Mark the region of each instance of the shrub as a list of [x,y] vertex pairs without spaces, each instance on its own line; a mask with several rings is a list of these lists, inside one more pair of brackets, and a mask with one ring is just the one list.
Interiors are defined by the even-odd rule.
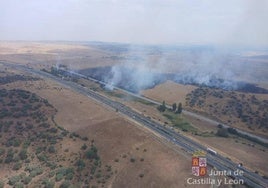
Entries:
[[89,159],[94,159],[98,160],[99,158],[99,156],[97,154],[97,148],[94,146],[92,146],[91,149],[87,150],[86,153],[86,157]]
[[14,177],[10,177],[8,183],[10,185],[14,185],[18,182],[20,181],[20,176],[12,176]]
[[25,177],[24,176],[23,182],[25,185],[29,184],[31,182],[32,178],[29,176]]
[[26,149],[22,149],[19,154],[20,159],[23,160],[27,159],[28,155],[27,157],[27,150]]
[[47,179],[45,179],[42,183],[44,186],[44,188],[54,188],[55,182],[54,181],[50,181]]
[[4,154],[5,153],[5,149],[4,148],[0,148],[0,156]]
[[80,148],[83,150],[86,150],[87,149],[87,145],[86,144],[82,144],[84,145]]
[[163,101],[162,104],[157,107],[157,108],[160,112],[164,112],[166,109],[165,101]]
[[60,188],[67,188],[71,185],[69,181],[65,181],[61,183],[63,184],[60,185]]
[[0,181],[0,188],[4,188],[4,182]]
[[24,186],[21,182],[17,182],[14,187],[15,188],[24,188]]
[[31,143],[31,141],[30,140],[26,140],[23,144],[23,148],[25,149],[29,147]]
[[79,159],[76,163],[77,167],[78,165],[78,170],[80,170],[84,169],[86,165],[85,166],[85,162],[81,159]]
[[73,178],[73,174],[74,176],[73,172],[70,172],[66,174],[65,179],[68,180],[72,180]]
[[47,161],[47,156],[45,154],[41,154],[36,157],[40,160],[39,161],[43,162]]
[[55,173],[54,171],[50,171],[49,173],[49,177],[54,177]]
[[14,153],[12,149],[9,149],[5,160],[5,163],[9,163],[13,161]]
[[55,153],[56,151],[55,147],[53,146],[51,146],[48,148],[48,152],[51,153]]
[[39,167],[31,166],[27,166],[25,169],[25,171],[27,171],[31,174],[29,176],[33,178],[34,177],[38,175],[41,175],[43,173],[43,169]]
[[13,170],[18,170],[22,167],[21,163],[17,162],[18,163],[15,163],[12,169]]
[[56,181],[61,181],[63,178],[64,177],[62,173],[57,173],[56,175],[56,179],[55,177]]

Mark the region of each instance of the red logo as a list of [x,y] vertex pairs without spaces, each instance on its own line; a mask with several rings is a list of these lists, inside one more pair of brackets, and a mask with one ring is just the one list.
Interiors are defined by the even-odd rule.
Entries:
[[201,151],[196,151],[198,152],[194,152],[192,158],[192,174],[196,176],[205,176],[207,173],[207,160],[205,156],[205,152]]

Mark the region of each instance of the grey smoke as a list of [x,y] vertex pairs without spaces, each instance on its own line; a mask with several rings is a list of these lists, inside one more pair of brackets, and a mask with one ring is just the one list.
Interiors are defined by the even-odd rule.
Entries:
[[125,88],[131,91],[137,92],[143,89],[149,88],[156,85],[155,84],[156,80],[158,79],[155,73],[148,68],[145,63],[144,65],[139,64],[138,66],[125,65],[121,64],[113,66],[111,69],[110,73],[107,78],[106,76],[104,79],[105,82],[108,83],[106,87],[112,90],[113,86],[120,86]]
[[[151,47],[139,49],[136,47],[130,47],[128,51],[130,55],[139,54],[139,59],[143,59],[143,61],[124,61],[112,67],[110,73],[104,80],[108,83],[109,89],[112,86],[119,86],[138,92],[141,90],[152,87],[167,80],[171,80],[183,84],[190,84],[201,85],[220,88],[230,90],[237,89],[238,85],[236,81],[236,74],[230,69],[230,62],[229,64],[228,54],[223,53],[213,49],[199,48],[175,49],[174,53],[179,52],[182,56],[177,57],[178,61],[173,71],[170,69],[168,60],[170,53],[165,47],[154,49]],[[155,50],[158,52],[154,54],[161,54],[155,61],[150,60],[151,55]],[[185,51],[181,54],[182,49]]]
[[182,45],[178,46],[172,45],[131,45],[108,43],[93,44],[99,48],[107,50],[112,54],[112,58],[116,57],[118,63],[113,66],[99,67],[84,69],[78,72],[84,74],[105,82],[108,89],[113,89],[114,86],[138,93],[142,90],[152,88],[168,80],[178,83],[200,86],[205,86],[227,90],[237,90],[247,92],[264,93],[268,93],[265,89],[258,87],[258,81],[261,76],[266,83],[268,79],[265,65],[261,64],[261,68],[257,72],[252,67],[257,66],[256,62],[254,62],[241,56],[244,52],[248,52],[248,49],[243,52],[244,49],[218,48],[220,47],[206,46]]

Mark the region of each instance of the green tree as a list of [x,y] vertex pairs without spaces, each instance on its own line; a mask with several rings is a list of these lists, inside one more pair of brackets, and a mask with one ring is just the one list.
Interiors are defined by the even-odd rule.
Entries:
[[83,150],[86,150],[87,149],[87,145],[86,144],[82,144],[84,145],[80,148]]
[[161,112],[164,112],[166,109],[166,105],[164,100],[160,106],[158,106],[158,110]]
[[78,170],[83,170],[84,169],[86,165],[84,161],[81,159],[79,159],[76,163],[77,167],[78,165]]
[[97,148],[94,146],[92,146],[91,149],[87,150],[85,154],[88,159],[94,159],[98,160],[99,158],[98,154],[97,153]]
[[172,108],[173,111],[175,112],[177,108],[177,104],[175,103],[173,103]]
[[179,103],[177,108],[177,112],[175,113],[181,114],[182,112],[182,103]]

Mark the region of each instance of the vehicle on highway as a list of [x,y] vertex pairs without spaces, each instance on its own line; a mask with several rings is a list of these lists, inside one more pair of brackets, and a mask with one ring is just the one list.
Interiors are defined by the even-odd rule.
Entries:
[[207,148],[207,152],[213,155],[217,155],[217,152],[214,150],[210,148]]

